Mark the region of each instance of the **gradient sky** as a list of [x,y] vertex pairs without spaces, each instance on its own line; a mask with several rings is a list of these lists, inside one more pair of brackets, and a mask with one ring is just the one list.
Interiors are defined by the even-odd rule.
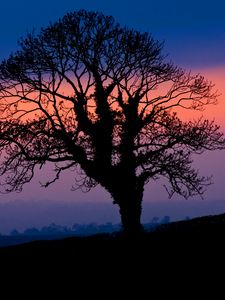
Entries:
[[[204,75],[215,83],[217,88],[220,92],[219,104],[215,107],[209,107],[204,114],[207,118],[214,118],[221,126],[225,133],[225,19],[224,15],[225,7],[224,0],[205,1],[201,0],[197,1],[163,0],[159,1],[143,0],[136,1],[132,0],[66,0],[62,1],[46,0],[33,1],[27,0],[17,0],[6,1],[2,0],[1,5],[0,32],[0,59],[5,58],[17,48],[17,40],[28,32],[46,25],[56,20],[67,12],[80,9],[96,10],[112,16],[120,23],[139,30],[151,32],[156,39],[165,41],[164,53],[176,64]],[[61,180],[47,189],[41,189],[38,182],[42,175],[38,174],[32,183],[26,186],[21,194],[0,195],[0,232],[7,232],[16,227],[21,230],[27,227],[47,225],[52,222],[64,225],[78,222],[85,223],[94,221],[100,223],[109,221],[118,223],[119,219],[117,207],[113,206],[109,195],[98,187],[87,195],[80,192],[71,192],[70,187],[73,181],[70,174],[65,174]],[[225,212],[225,152],[218,151],[213,153],[206,154],[196,159],[196,165],[200,170],[202,174],[214,175],[214,185],[210,186],[205,195],[205,200],[195,199],[185,200],[177,196],[167,201],[167,195],[162,186],[163,182],[152,183],[147,186],[144,199],[143,221],[147,222],[154,216],[170,215],[174,219],[180,219],[188,215],[193,216]],[[47,168],[45,172],[46,177],[50,172]]]

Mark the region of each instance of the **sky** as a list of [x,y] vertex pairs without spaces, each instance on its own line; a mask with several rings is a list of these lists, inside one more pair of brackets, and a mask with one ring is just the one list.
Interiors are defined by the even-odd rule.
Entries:
[[[121,24],[142,31],[150,32],[155,38],[165,43],[164,52],[175,64],[203,75],[214,82],[221,95],[217,106],[208,108],[204,113],[205,117],[215,119],[225,133],[225,19],[224,15],[225,7],[225,1],[193,0],[186,1],[174,0],[163,0],[159,1],[143,0],[136,1],[132,0],[70,0],[59,1],[55,0],[41,0],[37,1],[23,0],[18,1],[14,0],[8,1],[2,0],[1,5],[0,32],[0,59],[6,58],[9,54],[17,49],[17,40],[33,29],[37,30],[62,17],[65,13],[81,9],[100,11],[107,15],[111,15]],[[54,222],[60,225],[69,225],[75,223],[87,223],[92,222],[103,223],[108,221],[119,222],[119,216],[117,207],[112,205],[111,197],[105,191],[98,187],[86,195],[78,191],[74,192],[70,190],[72,183],[71,174],[64,174],[62,179],[47,189],[40,188],[39,182],[43,175],[37,174],[32,182],[24,187],[23,192],[6,195],[0,195],[0,233],[6,233],[15,228],[20,230],[33,226],[40,227]],[[177,195],[169,200],[162,181],[151,183],[146,187],[143,205],[143,222],[148,222],[155,216],[170,215],[172,220],[181,219],[188,215],[192,217],[209,214],[221,213],[225,212],[225,151],[216,151],[197,158],[195,163],[203,175],[214,175],[214,184],[208,188],[203,200],[197,198],[185,200]],[[45,175],[51,174],[47,167]]]

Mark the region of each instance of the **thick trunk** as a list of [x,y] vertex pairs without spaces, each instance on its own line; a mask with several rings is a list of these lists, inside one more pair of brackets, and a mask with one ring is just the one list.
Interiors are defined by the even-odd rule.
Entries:
[[143,195],[143,186],[139,187],[137,187],[137,184],[131,184],[128,186],[120,185],[120,186],[119,190],[117,184],[117,191],[113,193],[112,194],[115,203],[119,205],[121,218],[121,222],[123,227],[124,234],[128,236],[137,236],[143,233],[143,228],[141,224],[142,201]]
[[128,236],[134,237],[139,236],[142,232],[143,234],[143,228],[141,224],[141,214],[142,210],[141,203],[139,199],[135,199],[132,197],[131,199],[127,199],[121,203],[119,204],[120,210],[121,220],[123,228],[124,234]]

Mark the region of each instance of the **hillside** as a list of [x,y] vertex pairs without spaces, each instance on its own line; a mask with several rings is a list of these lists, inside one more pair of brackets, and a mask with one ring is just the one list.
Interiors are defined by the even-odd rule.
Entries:
[[[150,232],[136,240],[129,240],[118,234],[101,234],[88,237],[73,237],[59,240],[43,241],[36,241],[20,245],[0,248],[0,255],[1,269],[5,281],[15,282],[19,279],[32,282],[37,288],[41,279],[41,289],[45,286],[50,289],[48,281],[58,282],[59,287],[64,287],[65,290],[84,286],[82,293],[94,293],[88,287],[92,286],[97,294],[104,293],[103,287],[118,294],[120,290],[131,291],[137,286],[146,293],[139,299],[144,299],[147,291],[160,285],[166,287],[161,290],[156,288],[157,293],[164,292],[179,293],[178,285],[183,287],[184,294],[188,290],[193,291],[194,287],[201,292],[203,287],[198,283],[214,280],[222,279],[225,265],[225,214],[214,216],[209,216],[186,221],[177,222],[160,226],[155,232]],[[32,280],[36,277],[36,282]],[[68,287],[68,282],[72,283]],[[55,289],[55,284],[51,287]]]
[[135,240],[128,240],[118,233],[112,234],[99,234],[86,237],[71,237],[63,239],[46,241],[35,241],[14,246],[0,248],[0,257],[20,257],[37,256],[49,258],[53,256],[60,256],[66,254],[72,257],[81,256],[90,256],[94,255],[101,256],[101,253],[107,252],[107,253],[111,252],[117,256],[117,252],[121,255],[126,253],[128,248],[131,253],[135,248],[135,251],[139,251],[153,253],[157,253],[163,249],[166,251],[174,250],[178,251],[178,248],[186,251],[194,246],[196,250],[200,250],[213,244],[213,248],[217,247],[221,249],[225,248],[223,241],[225,237],[225,214],[210,216],[196,218],[189,220],[170,223],[159,226],[155,231],[146,233],[145,235]]

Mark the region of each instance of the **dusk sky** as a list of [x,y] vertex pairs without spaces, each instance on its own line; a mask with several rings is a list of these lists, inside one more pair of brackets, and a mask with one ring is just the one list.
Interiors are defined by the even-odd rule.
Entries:
[[[143,0],[136,1],[130,0],[110,0],[106,1],[96,0],[66,0],[62,1],[46,0],[33,1],[23,0],[2,1],[1,6],[0,31],[0,59],[6,58],[9,54],[17,49],[17,40],[28,32],[44,27],[62,17],[65,13],[81,9],[100,11],[107,15],[111,15],[121,24],[142,31],[148,31],[157,39],[165,42],[164,52],[175,64],[197,73],[202,73],[205,77],[214,82],[221,95],[217,106],[208,108],[202,115],[208,118],[215,119],[225,133],[225,19],[224,15],[225,7],[225,2],[221,0],[210,1],[196,0],[183,1],[177,0],[163,0],[159,1]],[[26,185],[20,194],[0,195],[0,233],[8,232],[14,228],[21,230],[27,227],[47,225],[54,222],[60,225],[71,225],[75,223],[90,223],[119,222],[118,208],[112,205],[112,201],[107,193],[98,187],[86,195],[78,191],[74,192],[70,191],[73,180],[71,172],[64,174],[61,180],[52,185],[48,189],[40,188],[39,181],[52,174],[47,167],[44,173],[38,174],[31,183]],[[214,184],[208,188],[203,201],[199,198],[186,200],[176,195],[168,201],[168,195],[163,187],[164,181],[150,183],[146,187],[143,206],[143,222],[148,222],[155,216],[171,215],[172,220],[181,219],[187,216],[195,216],[221,213],[225,212],[225,151],[218,151],[196,157],[195,164],[202,175],[213,175]]]

